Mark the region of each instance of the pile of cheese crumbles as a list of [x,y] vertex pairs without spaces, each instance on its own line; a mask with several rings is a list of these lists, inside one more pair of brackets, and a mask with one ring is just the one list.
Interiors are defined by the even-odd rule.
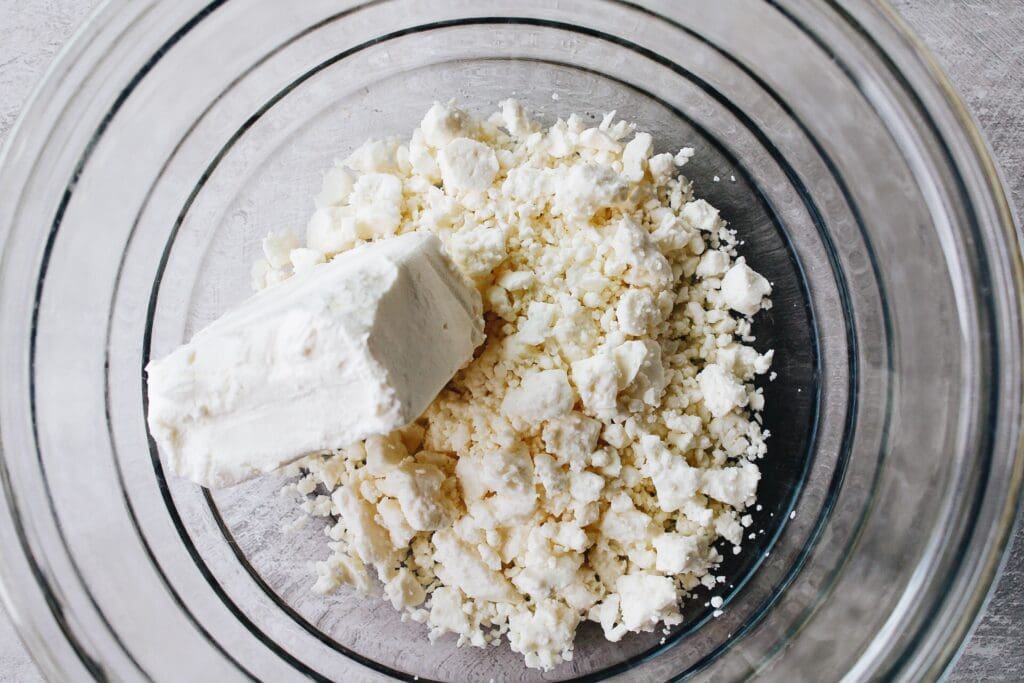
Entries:
[[773,352],[760,353],[751,346],[750,317],[769,306],[770,284],[736,255],[737,237],[708,202],[692,197],[691,183],[677,172],[694,150],[654,154],[652,137],[610,114],[592,128],[575,114],[544,130],[512,99],[485,120],[450,105],[433,105],[409,140],[370,140],[326,173],[303,247],[292,234],[269,235],[252,277],[260,290],[364,242],[413,231],[435,232],[461,271],[476,284],[484,303],[487,340],[417,422],[402,430],[334,452],[313,455],[289,467],[307,514],[327,518],[330,556],[316,565],[318,591],[329,592],[344,584],[383,595],[409,618],[427,626],[431,640],[452,631],[460,644],[498,645],[504,636],[529,666],[547,669],[572,658],[575,630],[585,618],[599,623],[608,640],[681,622],[679,605],[697,586],[715,587],[721,548],[738,553],[755,499],[767,434],[758,421],[764,398],[751,380],[769,369]]

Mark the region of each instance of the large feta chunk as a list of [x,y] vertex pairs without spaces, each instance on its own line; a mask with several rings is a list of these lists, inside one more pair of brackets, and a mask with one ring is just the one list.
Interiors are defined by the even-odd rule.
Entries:
[[356,249],[257,294],[195,335],[191,341],[147,366],[150,430],[173,471],[207,487],[226,486],[269,471],[309,453],[344,447],[373,434],[387,433],[416,419],[453,375],[467,361],[483,338],[481,304],[477,292],[457,273],[434,236],[413,234]]

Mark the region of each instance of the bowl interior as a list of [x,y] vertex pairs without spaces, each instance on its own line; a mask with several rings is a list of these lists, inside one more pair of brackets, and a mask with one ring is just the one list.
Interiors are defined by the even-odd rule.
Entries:
[[[396,0],[363,3],[189,2],[110,3],[51,79],[0,171],[0,187],[12,188],[0,216],[12,226],[4,246],[0,314],[6,392],[0,394],[3,495],[12,514],[0,519],[3,538],[22,550],[0,564],[21,583],[7,593],[33,617],[29,643],[55,676],[165,679],[380,680],[387,676],[420,680],[743,679],[769,668],[777,679],[838,679],[847,673],[888,671],[949,658],[943,639],[963,632],[953,600],[979,604],[980,562],[991,566],[1020,473],[1010,455],[1017,431],[1019,356],[1006,251],[992,232],[991,189],[967,171],[976,158],[954,160],[932,115],[871,36],[901,44],[876,9],[861,8],[873,31],[833,4],[747,2],[648,9],[617,0],[544,2]],[[724,582],[689,599],[681,627],[607,643],[592,624],[581,628],[573,660],[548,673],[528,670],[508,648],[457,648],[450,638],[429,644],[423,626],[401,620],[387,603],[343,589],[326,598],[313,593],[310,563],[327,555],[322,520],[292,524],[301,513],[274,475],[213,494],[166,475],[145,426],[145,367],[249,294],[249,271],[267,231],[304,230],[323,170],[370,136],[408,136],[433,100],[452,100],[481,115],[513,95],[546,124],[575,111],[593,121],[611,109],[653,134],[658,150],[697,149],[684,172],[739,233],[742,253],[774,285],[774,307],[756,320],[757,349],[775,348],[775,381],[765,381],[765,425],[771,432],[753,525],[741,555],[725,548]],[[711,594],[726,599],[717,618],[706,604]]]
[[[638,634],[613,645],[606,642],[595,623],[581,629],[572,663],[553,672],[558,678],[595,674],[670,647],[712,617],[707,598],[715,594],[752,608],[754,598],[741,590],[769,550],[797,495],[807,466],[817,407],[817,345],[807,286],[780,221],[749,169],[700,124],[641,86],[558,63],[509,59],[464,59],[410,68],[353,91],[347,83],[348,65],[328,64],[294,85],[229,139],[192,192],[194,198],[180,216],[180,228],[168,238],[166,266],[151,282],[130,284],[151,288],[156,319],[149,355],[161,356],[249,293],[249,265],[259,256],[261,236],[272,230],[303,230],[322,171],[370,137],[408,136],[435,98],[454,99],[477,115],[486,115],[512,93],[547,124],[575,112],[596,124],[604,113],[614,110],[653,134],[660,152],[691,146],[698,152],[684,170],[696,183],[696,193],[720,208],[744,242],[740,252],[774,284],[774,308],[757,320],[758,349],[776,348],[776,381],[763,381],[766,398],[765,425],[772,434],[752,534],[739,556],[723,543],[725,561],[718,573],[727,580],[713,591],[699,590],[685,605],[685,622],[670,633]],[[232,553],[201,558],[213,576],[228,574],[238,579],[223,582],[227,599],[245,605],[254,591],[276,608],[261,614],[260,630],[273,631],[277,620],[299,628],[336,656],[357,655],[388,671],[456,681],[468,671],[480,679],[535,680],[542,675],[524,670],[520,656],[506,648],[454,648],[454,636],[430,644],[424,626],[402,619],[388,604],[348,588],[326,597],[309,592],[314,577],[309,563],[326,557],[325,520],[310,520],[297,529],[286,528],[300,513],[294,502],[276,494],[285,480],[272,476],[227,490],[200,494],[186,483],[169,480],[168,509],[189,520],[183,542],[216,528],[212,543],[224,544]],[[158,477],[165,477],[155,451],[152,456]],[[174,312],[163,313],[164,300],[174,301]]]

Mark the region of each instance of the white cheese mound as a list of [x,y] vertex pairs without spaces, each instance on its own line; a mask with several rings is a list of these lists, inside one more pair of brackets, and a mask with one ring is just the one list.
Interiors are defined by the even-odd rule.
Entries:
[[699,586],[715,586],[719,538],[738,547],[743,540],[742,516],[754,504],[767,435],[756,418],[765,401],[752,381],[769,370],[773,354],[751,348],[750,316],[770,306],[771,284],[736,255],[737,237],[713,206],[692,196],[691,183],[676,171],[694,154],[691,148],[655,154],[656,140],[610,114],[595,128],[573,115],[544,130],[510,99],[491,117],[481,120],[451,105],[434,104],[408,142],[372,141],[326,174],[304,247],[284,242],[254,268],[259,286],[279,282],[319,261],[343,258],[354,245],[396,233],[422,232],[436,234],[483,298],[487,341],[412,426],[300,462],[290,472],[304,475],[296,487],[318,501],[330,493],[330,556],[318,565],[317,591],[330,591],[345,583],[365,591],[378,578],[392,604],[426,626],[432,639],[454,632],[458,643],[484,647],[506,638],[529,666],[549,669],[572,658],[574,633],[582,619],[598,622],[609,640],[681,623],[680,604]]
[[371,435],[390,432],[417,419],[484,338],[479,295],[445,256],[437,236],[419,233],[354,248],[324,264],[322,253],[298,248],[293,238],[271,236],[263,243],[270,267],[283,266],[292,258],[299,273],[278,286],[262,291],[196,334],[188,343],[147,366],[150,429],[173,472],[209,487],[227,486],[274,469],[309,453],[348,446]]

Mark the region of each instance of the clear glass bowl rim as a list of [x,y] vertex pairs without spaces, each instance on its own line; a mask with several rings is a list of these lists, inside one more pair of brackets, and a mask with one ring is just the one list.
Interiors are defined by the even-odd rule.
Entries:
[[[988,213],[980,218],[992,234],[997,235],[1012,291],[992,293],[1010,320],[1001,321],[1016,331],[1019,343],[1024,315],[1024,265],[1021,234],[1003,182],[979,127],[934,57],[886,0],[873,7],[858,7],[858,11],[875,12],[875,18],[887,23],[898,37],[878,43],[884,53],[897,58],[889,64],[915,64],[914,74],[903,73],[908,88],[915,97],[926,90],[932,102],[941,102],[942,111],[922,105],[942,123],[944,136],[953,130],[968,158],[958,157],[960,167],[969,162],[976,195],[979,191]],[[1003,458],[1010,475],[1001,501],[996,501],[991,526],[977,528],[975,534],[988,534],[987,554],[963,560],[950,579],[966,579],[970,592],[954,623],[938,622],[929,629],[928,664],[915,670],[937,676],[948,669],[967,640],[988,601],[1006,561],[1009,546],[1019,522],[1022,485],[1024,481],[1024,440],[1018,425],[1008,425],[1016,430],[1011,450],[988,454],[990,458]],[[60,94],[61,80],[77,60],[96,56],[88,49],[94,42],[108,39],[103,32],[111,17],[135,4],[129,0],[106,0],[97,6],[56,57],[24,106],[0,153],[0,187],[13,188],[30,172],[35,152],[45,146],[45,132],[40,136],[39,123],[49,124],[58,120],[65,102],[53,96]],[[54,650],[42,634],[61,620],[54,612],[26,611],[18,589],[26,582],[44,582],[42,575],[27,576],[22,566],[3,553],[0,557],[0,599],[37,664],[48,678],[57,678],[61,669],[53,662]],[[4,533],[18,522],[16,502],[6,470],[0,467],[1,495],[5,503],[0,509],[0,528]],[[6,254],[12,225],[0,222],[0,254]],[[1011,367],[1020,367],[1021,348],[1006,347],[1013,356]],[[1011,383],[1018,397],[1024,376]]]

